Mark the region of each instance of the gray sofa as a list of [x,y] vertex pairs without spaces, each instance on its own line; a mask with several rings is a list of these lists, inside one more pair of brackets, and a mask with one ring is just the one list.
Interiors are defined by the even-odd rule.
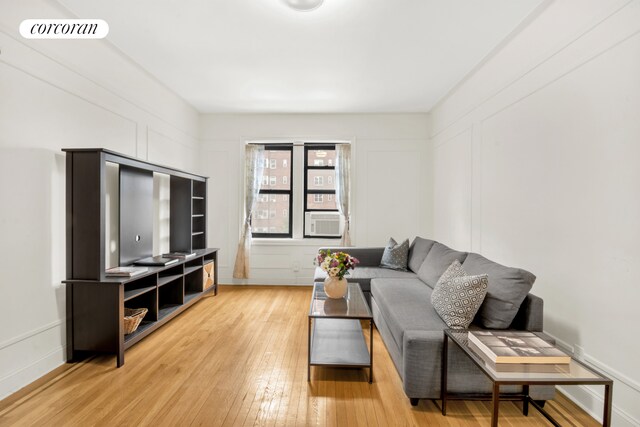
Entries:
[[[478,254],[456,251],[438,242],[417,237],[411,245],[408,261],[408,271],[398,271],[379,267],[385,247],[370,247],[328,248],[333,251],[342,250],[359,259],[360,263],[346,278],[350,281],[359,283],[370,305],[376,326],[402,380],[404,390],[412,405],[417,405],[420,399],[440,399],[441,358],[443,341],[443,331],[447,326],[431,305],[431,294],[437,281],[455,258],[469,274],[489,274],[489,286],[487,295],[470,328],[511,329],[534,331],[543,331],[543,300],[528,292],[536,277],[524,270],[506,267],[491,261]],[[452,343],[449,351],[448,391],[454,393],[491,393],[491,383],[463,352]],[[533,399],[545,401],[554,397],[555,390],[552,386],[530,388],[530,394]],[[503,393],[521,393],[521,386],[500,387]],[[327,274],[318,267],[315,273],[314,282],[322,282]]]

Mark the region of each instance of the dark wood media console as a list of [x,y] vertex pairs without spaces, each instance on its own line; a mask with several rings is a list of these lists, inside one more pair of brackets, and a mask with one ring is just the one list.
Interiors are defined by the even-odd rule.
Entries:
[[[168,167],[154,164],[104,149],[64,149],[66,156],[67,280],[63,281],[66,285],[67,333],[67,361],[79,360],[89,353],[109,353],[117,355],[117,367],[124,365],[124,351],[195,303],[207,294],[216,295],[218,287],[217,255],[218,249],[206,247],[206,214],[207,178]],[[106,171],[107,163],[118,164],[120,173],[119,206],[119,266],[129,265],[136,259],[158,254],[152,254],[153,218],[149,217],[153,201],[153,172],[168,175],[170,182],[169,210],[170,252],[194,252],[196,256],[167,266],[151,267],[144,273],[130,278],[105,276],[107,197]],[[124,308],[146,308],[148,312],[136,331],[128,335],[124,334]],[[205,288],[205,266],[213,262],[213,283]]]
[[[206,294],[217,294],[217,249],[195,250],[196,257],[163,267],[149,267],[147,272],[132,278],[103,277],[97,281],[79,280],[70,279],[65,281],[67,288],[67,307],[72,313],[68,337],[71,341],[68,346],[70,360],[78,359],[86,352],[103,352],[116,354],[118,368],[124,364],[124,351],[196,302]],[[131,334],[124,335],[123,327],[124,307],[133,308],[147,308],[148,312],[137,330]],[[214,261],[214,285],[207,289],[203,289],[203,272],[204,264]]]

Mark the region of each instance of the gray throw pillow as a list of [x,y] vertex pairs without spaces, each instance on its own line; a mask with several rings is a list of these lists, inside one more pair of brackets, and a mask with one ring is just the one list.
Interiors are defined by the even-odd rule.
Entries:
[[431,295],[431,302],[438,315],[442,318],[449,328],[456,329],[466,329],[472,322],[486,295],[488,286],[488,276],[485,274],[473,276],[468,276],[459,261],[455,260],[445,272],[438,281]]
[[475,253],[470,253],[462,265],[469,274],[487,274],[489,278],[489,286],[486,298],[478,313],[475,323],[489,329],[504,329],[509,328],[519,310],[522,303],[531,289],[536,278],[532,273],[522,269],[503,266]]
[[409,241],[407,238],[402,244],[398,244],[393,238],[390,238],[388,243],[384,250],[381,261],[380,267],[403,271],[407,271],[407,263],[409,248]]

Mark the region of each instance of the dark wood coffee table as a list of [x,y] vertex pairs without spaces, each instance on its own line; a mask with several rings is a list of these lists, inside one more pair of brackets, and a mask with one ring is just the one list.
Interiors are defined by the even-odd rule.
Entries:
[[[328,298],[324,291],[323,283],[315,283],[314,286],[308,318],[308,381],[310,381],[311,366],[350,367],[369,368],[369,384],[373,379],[372,371],[373,363],[373,316],[358,283],[348,283],[348,291],[345,297],[340,299],[334,299]],[[370,337],[368,350],[360,320],[369,320]]]
[[[574,359],[566,366],[560,368],[555,372],[525,372],[524,366],[522,371],[508,372],[499,372],[469,345],[467,330],[444,330],[444,342],[442,356],[441,396],[442,404],[442,414],[446,416],[446,402],[453,399],[462,400],[468,399],[468,396],[451,394],[447,390],[448,341],[450,340],[462,350],[480,369],[491,381],[493,385],[492,394],[485,396],[491,398],[493,406],[491,425],[496,427],[498,423],[499,402],[501,397],[522,400],[523,406],[523,414],[528,416],[528,405],[532,405],[554,425],[559,426],[556,420],[529,396],[529,386],[534,385],[605,385],[604,402],[603,426],[610,426],[611,422],[612,398],[613,381],[600,373]],[[500,396],[500,389],[501,385],[523,385],[523,393]],[[545,335],[539,334],[543,340]]]

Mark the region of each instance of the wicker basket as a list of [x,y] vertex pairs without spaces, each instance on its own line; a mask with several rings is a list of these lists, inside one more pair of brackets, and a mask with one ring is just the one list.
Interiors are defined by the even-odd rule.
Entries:
[[137,329],[148,310],[147,308],[142,308],[136,309],[124,308],[124,333],[125,335],[133,333]]

